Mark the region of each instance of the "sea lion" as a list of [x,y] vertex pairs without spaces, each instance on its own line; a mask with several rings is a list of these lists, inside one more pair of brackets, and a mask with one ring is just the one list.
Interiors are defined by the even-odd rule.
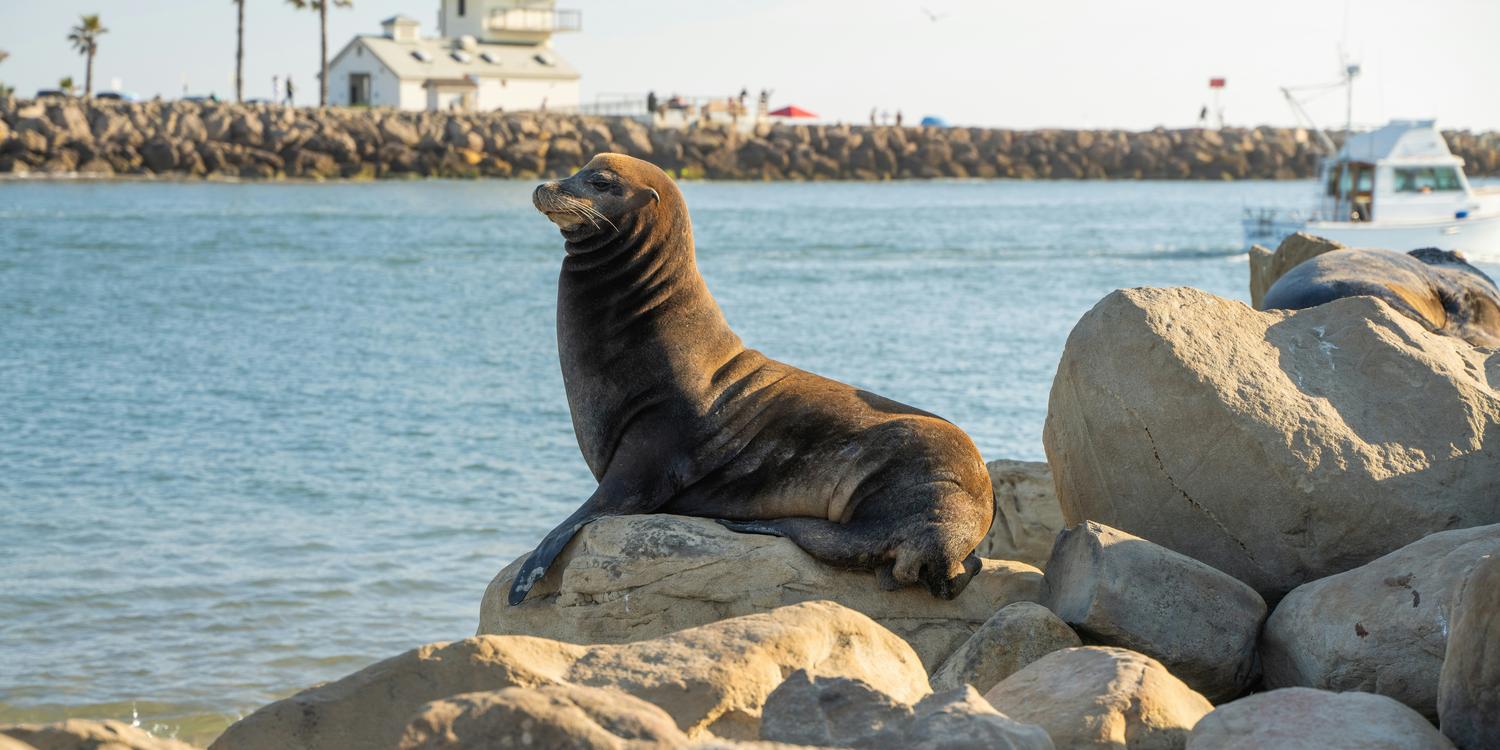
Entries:
[[1500,291],[1493,280],[1469,263],[1461,253],[1425,247],[1406,254],[1376,249],[1344,249],[1327,252],[1302,262],[1280,277],[1266,292],[1260,309],[1301,309],[1352,296],[1375,296],[1435,332],[1457,337],[1477,346],[1500,346]]
[[936,597],[953,599],[980,567],[974,552],[993,520],[993,493],[980,454],[965,432],[937,416],[790,366],[747,348],[730,329],[698,270],[689,213],[676,184],[656,166],[624,155],[602,154],[569,178],[538,186],[532,202],[560,228],[566,251],[559,280],[557,334],[565,388],[580,449],[599,486],[581,507],[547,535],[520,568],[509,594],[510,604],[520,604],[569,540],[583,525],[602,516],[659,512],[713,518],[736,531],[786,536],[815,558],[840,567],[878,568],[884,590],[921,582]]

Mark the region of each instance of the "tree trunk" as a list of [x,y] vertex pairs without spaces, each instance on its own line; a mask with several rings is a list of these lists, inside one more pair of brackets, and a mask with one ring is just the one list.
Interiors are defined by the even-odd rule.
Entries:
[[323,0],[319,3],[321,48],[321,71],[319,83],[319,107],[327,107],[328,84],[327,86],[328,70],[327,37],[327,14],[328,4],[333,0]]
[[237,0],[238,12],[237,31],[236,69],[235,82],[235,94],[237,102],[243,102],[243,49],[244,27],[244,12],[245,0]]
[[84,97],[87,98],[91,96],[92,88],[92,65],[95,52],[91,45],[86,56],[86,80]]

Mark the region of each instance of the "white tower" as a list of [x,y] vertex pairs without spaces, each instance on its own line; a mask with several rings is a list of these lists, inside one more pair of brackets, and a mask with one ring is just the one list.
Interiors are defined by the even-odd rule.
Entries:
[[581,31],[581,13],[576,10],[558,10],[555,0],[442,0],[439,15],[439,29],[442,36],[448,38],[471,36],[482,42],[509,44],[550,46],[551,36],[556,32]]

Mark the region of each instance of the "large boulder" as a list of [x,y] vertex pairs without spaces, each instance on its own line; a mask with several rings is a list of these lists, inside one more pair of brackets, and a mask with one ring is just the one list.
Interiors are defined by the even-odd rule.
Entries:
[[1252,307],[1262,309],[1262,301],[1270,287],[1283,275],[1292,268],[1306,260],[1331,251],[1346,248],[1340,243],[1301,232],[1297,232],[1283,240],[1274,252],[1258,245],[1252,246],[1249,252],[1249,270],[1250,276],[1249,289]]
[[1037,600],[1042,576],[1036,568],[1021,563],[987,560],[960,596],[950,602],[934,599],[924,588],[912,587],[893,592],[880,590],[874,572],[838,569],[813,559],[788,539],[732,532],[712,520],[666,515],[603,517],[580,531],[521,605],[508,605],[507,594],[523,558],[518,558],[492,579],[481,605],[479,634],[525,634],[575,643],[618,643],[660,636],[680,629],[809,600],[831,600],[865,614],[909,641],[928,668],[936,667],[996,611],[1010,603]]
[[1199,721],[1188,738],[1187,750],[1261,750],[1271,748],[1278,750],[1442,750],[1452,747],[1435,728],[1418,713],[1396,701],[1383,696],[1359,692],[1340,693],[1304,688],[1286,688],[1256,694],[1220,706]]
[[978,748],[1001,750],[1051,750],[1053,744],[1043,728],[1014,721],[994,709],[972,686],[931,694],[914,705],[891,698],[861,681],[844,678],[814,678],[801,671],[790,676],[766,700],[760,736],[764,740],[803,746],[853,748],[864,750],[923,750]]
[[1377,299],[1359,296],[1296,312],[1260,312],[1196,289],[1125,289],[1108,295],[1081,319],[1069,337],[1051,392],[1044,441],[1064,516],[1070,524],[1093,519],[1191,556],[1252,585],[1270,604],[1300,584],[1348,570],[1435,531],[1500,522],[1493,488],[1500,485],[1500,440],[1492,439],[1500,428],[1500,395],[1492,384],[1500,367],[1500,351],[1479,349],[1451,337],[1434,334]]
[[1340,691],[1357,690],[1390,696],[1436,720],[1438,687],[1455,602],[1471,572],[1488,556],[1500,555],[1500,528],[1500,524],[1434,534],[1358,568],[1300,586],[1283,599],[1267,621],[1260,646],[1268,688],[1298,686]]
[[1102,748],[1147,750],[1183,748],[1193,726],[1214,708],[1206,699],[1173,676],[1158,661],[1132,651],[1110,647],[1082,647],[1054,651],[1007,678],[985,694],[985,698],[1001,712],[1019,722],[1041,725],[1059,748]]
[[663,750],[685,746],[689,741],[666,712],[648,702],[617,691],[576,685],[559,685],[532,688],[514,687],[497,691],[463,694],[432,702],[421,708],[406,729],[398,750],[484,750],[511,747],[568,748],[578,750]]
[[1438,711],[1442,731],[1462,750],[1494,750],[1500,747],[1500,555],[1491,554],[1477,564],[1457,593],[1452,606],[1447,644],[1439,680]]
[[[37,750],[195,750],[192,745],[172,739],[156,737],[145,730],[120,721],[110,720],[101,721],[77,719],[70,719],[50,724],[26,724],[0,725],[0,738],[8,737]],[[0,739],[0,750],[8,750],[6,744]]]
[[996,502],[996,510],[992,527],[975,552],[981,557],[1017,561],[1040,567],[1045,564],[1057,534],[1065,525],[1053,482],[1052,472],[1046,463],[998,460],[987,463]]
[[1033,602],[1019,602],[1000,609],[933,672],[930,679],[933,690],[952,690],[968,684],[983,693],[1027,665],[1053,651],[1082,645],[1078,635],[1049,609]]
[[1090,521],[1061,532],[1046,568],[1043,603],[1092,642],[1128,648],[1161,661],[1176,676],[1213,702],[1239,697],[1259,676],[1257,641],[1267,609],[1261,597],[1246,584],[1199,561],[1121,531]]
[[712,734],[733,739],[753,739],[758,733],[763,701],[789,674],[803,668],[813,675],[857,678],[902,701],[915,702],[930,690],[920,662],[907,644],[863,615],[830,602],[809,602],[685,630],[654,640],[623,645],[580,646],[526,636],[481,636],[457,642],[430,644],[376,664],[340,680],[309,689],[264,707],[229,727],[211,746],[212,750],[295,750],[301,748],[395,747],[410,721],[421,706],[460,694],[567,684],[617,689],[662,708],[686,735]]

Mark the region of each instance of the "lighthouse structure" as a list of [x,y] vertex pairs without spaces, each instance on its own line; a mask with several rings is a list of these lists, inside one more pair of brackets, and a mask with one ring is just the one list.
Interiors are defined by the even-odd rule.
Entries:
[[356,35],[335,57],[329,67],[330,103],[335,106],[399,108],[404,110],[471,111],[570,109],[579,106],[579,74],[552,47],[553,34],[581,31],[581,12],[556,8],[555,0],[440,0],[437,37],[423,37],[418,20],[399,14],[383,21],[381,34]]

